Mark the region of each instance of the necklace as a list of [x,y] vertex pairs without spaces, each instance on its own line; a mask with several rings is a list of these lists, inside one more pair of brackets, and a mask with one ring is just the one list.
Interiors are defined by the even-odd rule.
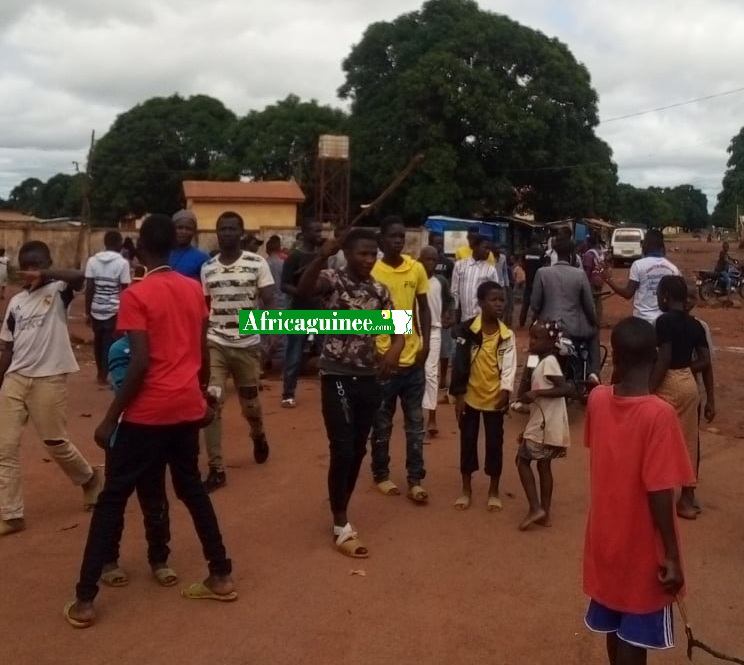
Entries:
[[152,274],[157,272],[166,271],[170,271],[171,267],[167,265],[162,265],[150,270],[146,270],[146,272],[143,278],[143,279],[150,276]]

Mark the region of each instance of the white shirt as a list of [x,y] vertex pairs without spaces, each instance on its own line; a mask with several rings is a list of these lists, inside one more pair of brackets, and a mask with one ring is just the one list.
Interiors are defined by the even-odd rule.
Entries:
[[490,281],[501,283],[496,268],[486,260],[478,261],[472,258],[457,260],[453,271],[452,284],[452,291],[455,309],[459,308],[461,312],[461,320],[466,321],[481,313],[477,303],[477,290],[480,284]]
[[661,313],[658,307],[657,291],[659,283],[662,277],[670,275],[680,275],[678,268],[664,257],[645,257],[634,262],[630,267],[629,280],[637,283],[638,287],[634,296],[634,305],[633,316],[644,319],[653,325]]
[[94,292],[91,308],[91,317],[98,320],[107,320],[118,314],[121,286],[131,284],[131,274],[129,262],[117,252],[105,250],[96,254],[88,259],[85,271],[85,279],[92,279]]
[[[570,446],[570,431],[565,398],[558,398],[538,397],[534,403],[530,405],[530,417],[523,434],[524,438],[539,444],[555,446],[566,448]],[[561,368],[555,356],[549,354],[539,362],[532,375],[531,382],[531,390],[538,390],[554,388],[554,384],[546,378],[550,376],[562,376]]]
[[7,373],[16,372],[25,377],[35,378],[61,375],[75,372],[79,370],[71,345],[67,325],[67,309],[73,299],[74,293],[72,289],[66,282],[52,281],[32,291],[24,289],[11,298],[0,332],[0,341],[13,344],[12,360]]
[[219,254],[211,258],[202,266],[201,279],[205,296],[209,297],[211,302],[207,339],[223,346],[243,348],[260,344],[260,335],[241,335],[239,331],[239,310],[256,310],[259,303],[259,290],[275,284],[268,264],[264,258],[255,253],[244,251],[241,257],[229,266],[221,263]]
[[436,276],[429,277],[429,290],[427,294],[427,298],[431,317],[431,328],[442,328],[442,285],[440,281]]

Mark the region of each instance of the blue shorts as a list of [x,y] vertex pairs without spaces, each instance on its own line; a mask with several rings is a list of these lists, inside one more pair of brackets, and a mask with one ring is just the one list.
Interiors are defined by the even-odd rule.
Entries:
[[629,644],[640,648],[654,650],[662,650],[674,647],[674,635],[672,609],[671,605],[650,614],[632,614],[613,611],[591,599],[585,618],[585,625],[594,632],[606,634],[616,633],[618,638]]

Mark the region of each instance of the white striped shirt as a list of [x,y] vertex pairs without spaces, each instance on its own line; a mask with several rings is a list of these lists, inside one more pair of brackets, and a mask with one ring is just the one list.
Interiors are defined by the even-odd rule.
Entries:
[[260,344],[260,335],[239,335],[239,310],[257,309],[259,302],[259,289],[273,285],[274,281],[268,264],[264,258],[251,252],[244,251],[241,257],[230,265],[222,265],[219,254],[209,260],[202,266],[201,277],[204,293],[211,301],[207,336],[209,340],[224,346],[235,347],[248,347]]
[[477,290],[480,284],[490,280],[503,285],[495,266],[491,265],[488,260],[478,261],[472,258],[460,259],[455,264],[452,280],[452,293],[455,303],[455,309],[459,308],[461,312],[461,320],[465,321],[481,313],[477,303]]

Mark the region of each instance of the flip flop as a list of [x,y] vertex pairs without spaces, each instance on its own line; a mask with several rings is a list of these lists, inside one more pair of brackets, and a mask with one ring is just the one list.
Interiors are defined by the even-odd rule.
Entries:
[[176,572],[172,569],[166,566],[161,568],[153,569],[153,574],[157,582],[164,587],[171,587],[178,583],[179,578]]
[[471,496],[464,494],[457,499],[454,503],[454,508],[459,511],[467,510],[470,506],[471,502]]
[[129,583],[129,579],[125,571],[118,567],[102,573],[100,577],[101,582],[110,587],[115,588],[126,587]]
[[376,484],[377,489],[383,494],[387,496],[396,496],[400,494],[399,488],[390,480],[386,480]]
[[181,591],[182,597],[189,599],[209,599],[224,602],[229,602],[237,600],[238,596],[237,591],[233,591],[227,594],[216,594],[202,582],[193,583],[190,587]]
[[415,503],[420,504],[425,504],[428,500],[428,494],[421,485],[414,485],[409,488],[407,494],[407,498]]
[[88,628],[94,624],[94,620],[82,620],[76,619],[70,615],[70,611],[77,601],[74,600],[67,603],[64,607],[63,611],[63,615],[68,624],[74,628],[79,629],[83,629]]
[[501,499],[498,497],[491,496],[488,500],[487,507],[489,512],[501,512],[503,509],[503,505]]
[[[351,525],[347,524],[343,529],[341,533],[336,536],[335,545],[335,549],[345,555],[354,558],[364,559],[369,558],[369,553],[366,546],[358,539],[357,534]],[[359,551],[364,549],[364,553]]]

